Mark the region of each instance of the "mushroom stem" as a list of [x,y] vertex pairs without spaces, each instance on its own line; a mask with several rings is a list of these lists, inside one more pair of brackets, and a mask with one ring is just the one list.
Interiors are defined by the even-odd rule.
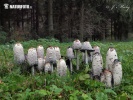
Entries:
[[71,74],[73,70],[72,63],[72,59],[70,59],[70,68]]
[[88,57],[87,50],[85,50],[85,64],[88,64]]
[[76,62],[77,66],[76,64],[77,68],[76,66],[77,70],[79,70],[79,59],[78,54],[78,50],[76,50],[76,58],[77,56]]
[[33,77],[35,74],[35,70],[33,65],[31,69],[32,75]]
[[51,63],[51,72],[53,72],[53,63]]

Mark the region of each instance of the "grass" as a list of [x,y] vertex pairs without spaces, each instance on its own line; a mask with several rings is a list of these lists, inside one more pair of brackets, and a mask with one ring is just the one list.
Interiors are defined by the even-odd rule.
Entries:
[[[114,46],[116,49],[119,58],[122,63],[123,71],[123,77],[121,85],[110,89],[105,87],[103,83],[93,80],[92,81],[87,73],[88,70],[92,67],[88,65],[84,65],[80,64],[80,71],[75,71],[72,75],[68,72],[67,76],[63,77],[59,77],[55,72],[52,74],[41,74],[37,73],[35,76],[31,76],[31,74],[30,73],[26,74],[21,74],[20,71],[20,66],[15,64],[14,62],[13,53],[13,44],[1,45],[0,46],[0,100],[42,100],[46,99],[50,100],[55,99],[66,100],[70,99],[71,100],[104,100],[102,99],[109,100],[124,100],[131,99],[133,100],[133,41],[131,42],[91,42],[92,46],[97,45],[101,47],[101,53],[103,57],[104,63],[104,67],[105,65],[105,61],[106,53],[110,45]],[[36,47],[39,45],[43,45],[45,49],[45,51],[48,46],[59,46],[61,49],[61,53],[64,57],[66,55],[66,51],[67,47],[72,45],[72,43],[58,43],[60,42],[54,39],[49,40],[47,39],[41,39],[37,40],[33,40],[21,43],[23,44],[25,51],[26,54],[29,47]],[[76,62],[74,59],[73,63],[74,65],[74,69],[76,69]],[[81,55],[80,58],[81,60]]]

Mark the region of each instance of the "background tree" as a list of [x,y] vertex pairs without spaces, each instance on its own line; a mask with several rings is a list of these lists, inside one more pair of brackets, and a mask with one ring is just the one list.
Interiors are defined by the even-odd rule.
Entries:
[[[0,3],[0,24],[2,31],[6,32],[7,34],[6,42],[13,40],[21,41],[24,40],[42,38],[49,38],[53,37],[58,39],[62,42],[65,41],[67,42],[72,41],[77,38],[78,38],[82,41],[89,40],[122,40],[126,40],[132,31],[133,24],[133,1],[131,0],[88,0],[35,0],[1,0]],[[15,4],[28,4],[32,6],[32,9],[26,9],[18,10],[16,9],[12,10],[10,9],[6,10],[3,5],[4,3]],[[0,34],[2,34],[1,31]]]

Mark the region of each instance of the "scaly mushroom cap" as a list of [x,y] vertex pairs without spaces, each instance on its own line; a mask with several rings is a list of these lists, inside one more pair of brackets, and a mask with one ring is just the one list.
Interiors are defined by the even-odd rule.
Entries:
[[121,83],[122,77],[122,67],[121,62],[117,59],[115,60],[114,61],[114,62],[112,71],[114,83],[114,85],[119,85]]
[[89,41],[86,41],[82,43],[81,51],[84,52],[86,51],[84,50],[90,51],[88,52],[93,52],[94,50],[91,45]]
[[100,47],[99,46],[95,46],[93,47],[94,51],[93,54],[98,53],[96,52],[100,53]]
[[92,62],[92,71],[94,76],[98,75],[99,77],[101,72],[102,72],[103,66],[103,61],[102,57],[100,53],[96,53],[93,55]]
[[106,87],[112,87],[112,73],[110,71],[106,70],[104,70],[104,71],[101,75],[101,82],[105,83]]
[[60,48],[58,47],[54,47],[56,54],[56,58],[58,61],[61,57]]
[[48,47],[46,51],[46,62],[52,63],[56,63],[56,53],[54,47]]
[[66,54],[66,55],[68,59],[73,59],[74,57],[74,53],[72,48],[70,47],[68,47]]
[[67,67],[66,63],[64,59],[60,59],[57,63],[57,73],[61,76],[65,76],[67,73]]
[[37,53],[36,48],[31,48],[28,50],[27,59],[27,60],[30,66],[32,66],[36,64],[37,64]]
[[52,70],[50,63],[45,63],[44,65],[44,69],[45,73],[53,71]]
[[75,50],[77,50],[81,49],[82,45],[80,41],[80,39],[79,41],[78,39],[74,41],[73,44],[73,49]]
[[42,58],[38,58],[38,64],[37,69],[40,71],[42,71],[44,66],[45,60]]
[[44,58],[44,47],[41,45],[40,44],[37,48],[37,54],[38,58]]
[[17,62],[19,64],[23,63],[25,61],[25,57],[23,47],[21,43],[16,43],[13,48],[14,54],[14,58],[15,62]]
[[117,53],[115,49],[111,47],[110,47],[107,52],[106,59],[106,69],[110,70],[112,73],[112,66],[115,59],[118,59]]

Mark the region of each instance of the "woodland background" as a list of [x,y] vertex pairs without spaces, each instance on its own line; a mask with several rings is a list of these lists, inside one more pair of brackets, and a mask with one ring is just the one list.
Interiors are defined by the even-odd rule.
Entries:
[[[17,41],[23,41],[32,39],[45,38],[55,38],[60,40],[60,42],[68,42],[72,41],[77,38],[78,38],[82,41],[88,40],[92,41],[99,40],[111,40],[122,41],[129,40],[133,39],[133,33],[132,35],[133,27],[133,1],[131,0],[0,0],[0,43],[3,43]],[[4,3],[13,4],[28,4],[32,6],[32,9],[21,9],[23,10],[16,9],[10,10],[12,9],[5,9],[4,7]]]

